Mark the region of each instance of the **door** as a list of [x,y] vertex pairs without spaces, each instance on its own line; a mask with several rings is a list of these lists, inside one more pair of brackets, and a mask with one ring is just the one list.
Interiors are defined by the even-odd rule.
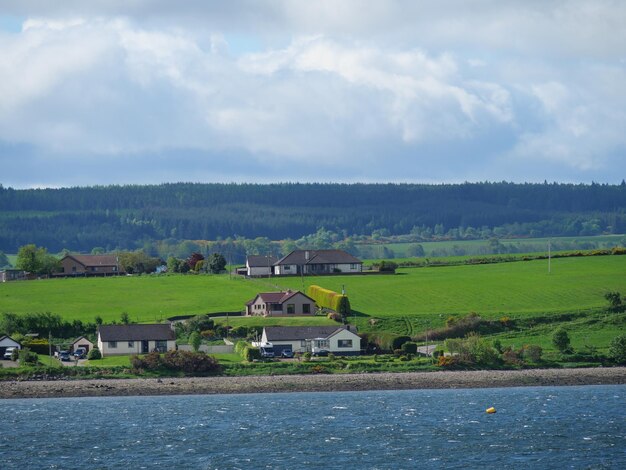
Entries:
[[146,354],[147,353],[149,352],[149,341],[147,340],[142,340],[142,353]]

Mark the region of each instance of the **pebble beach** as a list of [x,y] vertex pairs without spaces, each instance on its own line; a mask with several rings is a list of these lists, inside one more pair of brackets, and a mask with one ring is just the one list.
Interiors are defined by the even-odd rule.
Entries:
[[315,375],[253,376],[239,377],[200,377],[145,379],[107,379],[4,381],[0,382],[0,399],[22,398],[49,398],[103,396],[143,396],[211,394],[257,393],[383,390],[513,387],[530,386],[621,385],[626,384],[626,367],[608,368],[544,369],[505,371],[446,371],[436,372]]

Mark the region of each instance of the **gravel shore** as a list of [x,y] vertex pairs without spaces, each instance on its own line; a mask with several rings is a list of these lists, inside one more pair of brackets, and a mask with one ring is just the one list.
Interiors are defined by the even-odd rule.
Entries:
[[105,396],[134,396],[202,394],[259,393],[286,392],[386,390],[508,387],[521,386],[548,386],[626,384],[626,367],[609,368],[555,369],[539,369],[516,371],[451,371],[408,373],[382,373],[335,375],[310,375],[231,377],[136,379],[61,380],[51,381],[0,381],[0,398],[39,398]]

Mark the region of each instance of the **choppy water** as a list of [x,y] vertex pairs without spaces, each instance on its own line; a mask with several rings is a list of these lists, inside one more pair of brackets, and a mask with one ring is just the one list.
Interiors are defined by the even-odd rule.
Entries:
[[[457,468],[626,468],[626,386],[593,386],[589,387],[562,387],[338,393],[308,393],[198,396],[0,400],[0,469],[188,468],[217,469],[244,468],[292,469],[313,468],[370,469]],[[484,413],[488,406],[495,406],[498,411],[494,416]]]

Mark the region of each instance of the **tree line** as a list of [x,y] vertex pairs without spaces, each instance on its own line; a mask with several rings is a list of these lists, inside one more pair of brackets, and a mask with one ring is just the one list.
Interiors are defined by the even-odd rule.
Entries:
[[118,249],[132,250],[164,240],[172,244],[188,240],[265,239],[276,240],[296,240],[315,233],[322,228],[346,238],[411,234],[421,241],[440,238],[467,239],[509,236],[575,236],[626,232],[626,184],[517,184],[501,182],[432,185],[412,184],[200,184],[184,183],[153,185],[106,186],[21,190],[0,186],[0,250],[14,254],[20,246],[31,243],[56,251],[66,249],[85,252],[99,246],[108,252]]

